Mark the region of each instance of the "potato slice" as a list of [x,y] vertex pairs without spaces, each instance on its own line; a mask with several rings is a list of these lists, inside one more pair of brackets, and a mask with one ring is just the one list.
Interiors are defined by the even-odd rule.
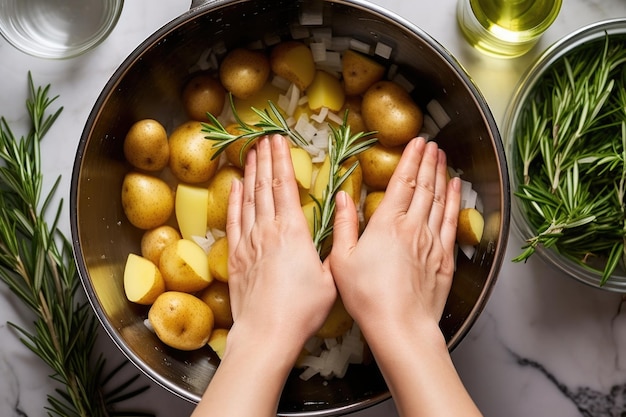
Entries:
[[176,217],[181,234],[184,239],[192,240],[193,236],[202,237],[206,236],[208,210],[209,192],[207,188],[180,183],[177,187],[175,202],[175,209]]
[[228,282],[228,242],[226,237],[221,237],[214,242],[211,246],[208,253],[209,270],[212,276],[217,280],[223,282]]
[[286,41],[278,44],[273,48],[270,57],[270,63],[272,71],[277,75],[282,77],[293,83],[303,92],[312,82],[316,72],[315,63],[310,48],[301,42],[295,41]]
[[465,208],[460,211],[458,221],[457,234],[456,238],[459,245],[467,245],[474,246],[478,244],[482,238],[484,227],[484,219],[481,213],[474,208]]
[[165,282],[166,289],[171,291],[194,292],[204,289],[213,281],[213,277],[210,275],[208,257],[202,248],[194,242],[185,239],[181,239],[165,248],[161,255],[159,266]]
[[145,305],[151,305],[156,299],[160,295],[165,291],[165,284],[161,273],[156,265],[151,261],[143,257],[130,253],[127,258],[124,271],[124,288],[127,299],[134,303]]
[[320,70],[317,71],[313,80],[307,89],[308,103],[310,109],[316,112],[323,108],[327,108],[335,113],[343,107],[345,100],[345,93],[338,78],[324,71]]
[[301,148],[297,148],[290,148],[291,157],[295,175],[296,182],[298,183],[299,187],[308,190],[310,187],[312,181],[313,165],[310,154],[305,150]]
[[226,329],[217,328],[213,330],[209,339],[208,344],[211,349],[215,352],[220,359],[223,358],[226,347],[228,332],[230,332]]

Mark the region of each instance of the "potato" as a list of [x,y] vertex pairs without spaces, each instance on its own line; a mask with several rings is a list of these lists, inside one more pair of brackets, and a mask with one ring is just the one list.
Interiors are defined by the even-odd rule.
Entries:
[[173,227],[168,225],[164,225],[145,231],[141,240],[141,252],[142,256],[148,259],[158,266],[162,252],[165,247],[181,238],[179,231]]
[[375,191],[368,193],[365,199],[363,208],[364,220],[365,224],[367,224],[371,217],[378,207],[384,196],[385,192],[383,191]]
[[196,75],[188,81],[183,90],[182,95],[183,105],[187,114],[190,119],[205,122],[209,120],[206,113],[209,113],[216,117],[221,113],[224,107],[226,96],[226,91],[219,81],[208,73],[202,73]]
[[358,157],[361,165],[363,177],[363,182],[369,187],[374,190],[382,190],[386,189],[390,179],[400,160],[404,147],[400,146],[391,148],[385,147],[377,143],[372,147],[362,152]]
[[337,298],[321,328],[317,331],[316,336],[323,339],[330,338],[336,338],[346,333],[353,325],[353,320],[345,308],[343,303],[340,297]]
[[223,282],[228,282],[228,242],[225,236],[216,240],[209,249],[208,254],[209,270],[214,279]]
[[214,281],[211,285],[199,293],[198,297],[210,307],[213,313],[215,326],[219,328],[229,329],[233,323],[233,318],[231,308],[228,284],[220,281]]
[[158,338],[167,345],[173,348],[186,351],[196,350],[206,345],[209,339],[214,326],[214,319],[212,311],[206,304],[196,297],[187,293],[175,291],[167,291],[160,295],[149,309],[148,319]]
[[244,99],[250,97],[261,89],[267,82],[270,72],[270,66],[268,58],[263,52],[259,51],[242,48],[235,48],[228,53],[223,60],[220,66],[219,75],[222,85],[236,97]]
[[311,110],[316,112],[325,107],[332,111],[336,112],[343,107],[345,100],[345,94],[340,82],[339,79],[325,71],[319,70],[316,73],[312,82],[307,89],[306,92],[308,99],[308,105]]
[[207,217],[206,226],[210,229],[214,229],[225,230],[227,217],[228,201],[233,180],[243,180],[243,171],[235,167],[226,165],[219,169],[211,181],[208,186]]
[[362,100],[360,96],[350,96],[346,98],[343,108],[340,110],[339,114],[342,118],[348,110],[347,123],[353,133],[362,132],[367,132],[367,128],[365,125],[361,112],[361,104]]
[[226,348],[227,338],[229,332],[227,329],[215,328],[212,332],[208,342],[209,347],[217,354],[218,358],[222,359],[224,355]]
[[212,159],[215,152],[214,145],[217,141],[205,139],[206,133],[202,132],[202,124],[198,121],[188,121],[176,128],[169,137],[170,151],[170,159],[169,166],[172,172],[180,181],[193,184],[207,181],[211,179],[217,170],[219,163],[219,158]]
[[[315,178],[312,189],[310,191],[314,198],[320,201],[323,201],[325,191],[330,179],[330,161],[327,155],[320,167]],[[341,186],[340,189],[348,193],[348,194],[358,206],[359,203],[362,184],[362,168],[359,163],[352,173]],[[349,167],[358,160],[355,158],[351,158],[344,163],[340,170],[341,175],[346,172]]]
[[124,155],[127,161],[135,167],[142,170],[151,171],[158,171],[167,166],[169,159],[170,152],[166,130],[158,121],[151,119],[144,119],[134,123],[126,134],[123,146]]
[[127,258],[124,271],[123,280],[125,294],[128,300],[134,303],[145,305],[151,305],[156,299],[160,295],[165,291],[165,284],[161,273],[157,266],[151,261],[143,257],[130,253]]
[[342,60],[342,75],[344,83],[344,87],[346,95],[361,95],[371,86],[383,78],[385,71],[385,67],[369,57],[353,50],[347,50],[343,53]]
[[124,176],[121,193],[121,203],[125,214],[130,223],[136,227],[142,229],[151,229],[162,225],[166,223],[172,214],[174,207],[174,198],[173,193],[169,186],[162,180],[156,177],[146,174],[135,172],[130,172]]
[[302,91],[306,90],[313,80],[316,72],[316,68],[311,51],[304,43],[297,41],[287,41],[277,44],[272,50],[270,56],[270,65],[272,70],[275,74],[288,80],[297,86]]
[[405,144],[418,135],[423,123],[423,113],[405,89],[391,81],[379,81],[370,87],[365,93],[363,97],[361,110],[364,122],[369,131],[378,131],[377,136],[381,144],[388,147],[400,146]]
[[209,286],[213,280],[209,270],[208,256],[203,249],[194,242],[185,239],[181,239],[164,248],[160,258],[159,267],[165,282],[165,286],[168,291],[179,291],[191,293],[201,290]]
[[308,190],[311,186],[313,170],[313,163],[310,155],[305,149],[294,147],[290,148],[291,158],[294,170],[296,181],[299,187]]
[[[247,138],[242,138],[233,142],[227,146],[224,152],[226,156],[227,161],[231,164],[238,168],[243,169],[245,162],[245,158],[249,149],[252,147],[256,140],[251,141],[246,147]],[[239,125],[235,124],[231,124],[226,126],[226,130],[233,135],[239,135],[242,133],[239,129]]]
[[207,227],[209,193],[206,187],[195,186],[182,183],[178,183],[175,199],[175,212],[177,221],[182,237],[186,239],[192,240],[194,236],[204,237],[206,235]]
[[259,91],[246,98],[235,98],[233,102],[236,111],[240,119],[249,125],[253,125],[259,122],[260,118],[256,112],[252,108],[263,110],[269,109],[268,101],[272,101],[274,103],[278,103],[279,96],[282,92],[282,91],[270,83],[266,83]]
[[310,201],[302,205],[302,209],[309,228],[312,237],[314,232],[315,216],[320,216],[320,211],[318,205],[315,201]]
[[484,219],[481,213],[477,210],[473,208],[465,208],[460,210],[459,215],[456,239],[458,244],[474,246],[480,243],[484,228]]

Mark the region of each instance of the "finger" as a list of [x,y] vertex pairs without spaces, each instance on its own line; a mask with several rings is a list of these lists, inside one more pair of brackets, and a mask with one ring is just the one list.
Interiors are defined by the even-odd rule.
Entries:
[[434,142],[428,142],[425,147],[423,156],[419,167],[415,189],[411,203],[408,212],[408,217],[418,224],[427,224],[434,198],[435,190],[435,181],[438,156],[438,145]]
[[241,238],[242,205],[243,203],[243,184],[238,178],[232,181],[230,194],[229,194],[227,214],[226,233],[228,244],[228,255],[230,259],[234,253],[234,251],[238,244]]
[[243,236],[249,236],[251,230],[255,222],[256,216],[255,190],[256,178],[257,163],[256,148],[251,148],[246,156],[243,181],[241,225],[242,230],[241,232]]
[[345,191],[339,191],[336,197],[336,207],[335,218],[333,228],[333,246],[329,255],[331,267],[336,263],[332,260],[338,260],[340,262],[348,256],[357,243],[358,237],[358,218],[355,204]]
[[443,218],[446,201],[447,185],[447,161],[445,153],[440,149],[438,152],[438,158],[436,167],[434,197],[432,206],[428,222],[428,225],[431,231],[438,234],[440,230]]
[[447,185],[447,191],[440,236],[442,246],[445,251],[449,252],[453,251],[456,239],[456,234],[458,223],[458,219],[460,207],[461,182],[459,178],[455,177],[450,180]]
[[273,169],[271,144],[268,137],[263,137],[256,143],[257,167],[255,183],[255,212],[257,220],[268,219],[274,219],[275,213],[274,206],[273,185]]
[[278,217],[292,216],[297,213],[301,212],[298,188],[295,178],[295,174],[288,143],[284,137],[280,135],[274,135],[271,142],[272,148],[273,184],[274,203],[276,215]]
[[380,211],[387,210],[392,210],[396,213],[406,213],[412,200],[416,185],[418,171],[423,155],[426,142],[423,138],[416,138],[407,144],[404,150],[400,160],[390,180],[386,190],[385,197],[381,203]]

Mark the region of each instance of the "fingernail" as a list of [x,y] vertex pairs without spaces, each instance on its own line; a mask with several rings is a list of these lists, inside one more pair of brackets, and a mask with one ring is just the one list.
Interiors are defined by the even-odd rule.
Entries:
[[461,186],[461,182],[459,177],[453,177],[452,179],[451,177],[450,183],[453,190],[458,191],[460,190]]
[[342,209],[346,207],[347,205],[347,193],[344,191],[340,191],[337,193],[336,200],[337,208],[341,208]]

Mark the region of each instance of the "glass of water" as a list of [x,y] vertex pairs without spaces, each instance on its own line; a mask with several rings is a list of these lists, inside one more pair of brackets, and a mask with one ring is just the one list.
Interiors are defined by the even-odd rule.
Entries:
[[0,0],[0,32],[5,39],[14,46],[24,52],[37,57],[52,59],[60,59],[74,57],[92,49],[103,41],[115,26],[120,16],[124,0]]

